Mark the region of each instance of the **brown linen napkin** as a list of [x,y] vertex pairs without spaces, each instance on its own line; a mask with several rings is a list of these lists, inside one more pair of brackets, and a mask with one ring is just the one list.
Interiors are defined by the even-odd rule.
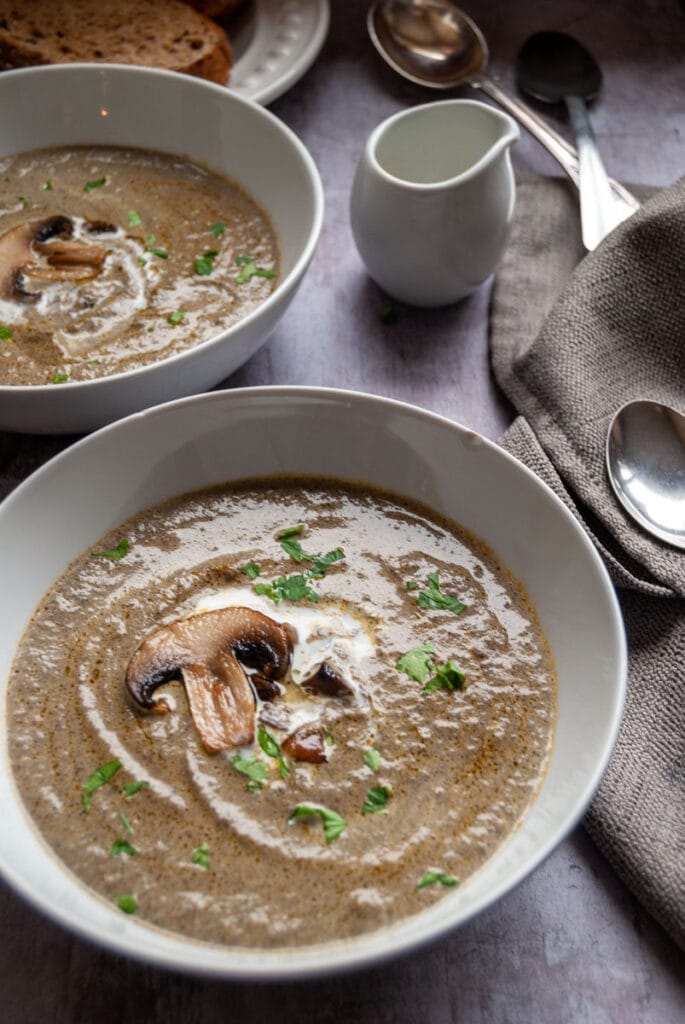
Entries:
[[[604,470],[604,441],[615,409],[634,398],[661,400],[685,412],[685,179],[649,198],[641,210],[612,233],[595,252],[583,257],[576,199],[563,181],[526,178],[519,182],[516,213],[510,242],[494,282],[490,323],[491,358],[496,379],[520,415],[500,443],[534,470],[568,505],[593,538],[618,589],[629,641],[629,684],[626,711],[614,755],[584,822],[587,828],[620,876],[685,949],[685,553],[651,538],[627,517],[611,492]],[[654,191],[642,189],[642,198]]]

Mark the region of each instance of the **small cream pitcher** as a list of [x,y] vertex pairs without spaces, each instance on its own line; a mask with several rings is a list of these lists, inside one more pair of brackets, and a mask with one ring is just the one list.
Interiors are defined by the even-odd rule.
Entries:
[[431,307],[451,304],[475,290],[495,269],[507,239],[513,213],[515,188],[509,150],[520,134],[511,118],[480,101],[451,100],[423,105],[399,113],[382,122],[368,139],[354,178],[350,212],[352,232],[359,252],[373,280],[392,297],[416,306]]

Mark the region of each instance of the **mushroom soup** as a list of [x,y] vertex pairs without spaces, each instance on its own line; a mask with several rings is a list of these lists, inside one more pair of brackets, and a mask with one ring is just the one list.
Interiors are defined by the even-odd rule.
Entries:
[[134,149],[78,147],[36,151],[0,160],[0,385],[45,385],[92,379],[154,362],[205,341],[249,314],[272,292],[277,282],[279,257],[275,236],[267,216],[238,185],[178,157]]
[[523,589],[479,540],[416,503],[361,485],[315,479],[269,478],[188,494],[139,515],[108,534],[69,567],[38,608],[22,640],[11,674],[8,701],[11,760],[21,796],[40,831],[66,866],[103,898],[155,925],[213,943],[270,948],[318,943],[367,932],[418,912],[462,886],[517,826],[541,784],[549,758],[556,713],[556,680],[550,653]]

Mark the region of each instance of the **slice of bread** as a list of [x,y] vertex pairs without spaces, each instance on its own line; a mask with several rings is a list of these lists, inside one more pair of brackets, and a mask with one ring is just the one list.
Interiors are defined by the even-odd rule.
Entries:
[[184,0],[198,11],[211,18],[219,18],[227,14],[244,2],[244,0]]
[[149,66],[190,74],[222,84],[227,83],[232,62],[231,50],[224,31],[215,23],[180,0],[29,0],[0,0],[0,69],[82,61],[111,62]]

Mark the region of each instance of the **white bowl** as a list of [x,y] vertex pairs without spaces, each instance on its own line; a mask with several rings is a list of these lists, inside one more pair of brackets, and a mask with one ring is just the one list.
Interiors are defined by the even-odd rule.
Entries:
[[318,172],[308,152],[292,131],[267,110],[221,87],[183,75],[125,65],[59,65],[9,72],[0,75],[0,108],[3,112],[0,157],[45,147],[86,144],[139,147],[183,156],[238,181],[270,216],[279,241],[282,271],[280,283],[262,305],[239,322],[193,348],[144,367],[86,382],[20,387],[0,386],[0,429],[41,433],[83,432],[152,405],[211,388],[244,363],[264,343],[288,307],[312,257],[320,233],[323,214],[323,192]]
[[138,511],[187,490],[256,474],[309,473],[365,481],[414,497],[476,532],[525,585],[537,609],[556,661],[559,679],[558,725],[550,767],[540,792],[521,825],[467,883],[418,915],[367,935],[316,947],[269,951],[229,948],[204,944],[152,928],[124,915],[88,891],[66,872],[40,839],[19,800],[11,777],[5,734],[0,749],[0,865],[9,882],[40,909],[83,936],[118,952],[179,969],[227,977],[292,978],[360,966],[411,949],[456,927],[503,895],[543,860],[576,823],[598,785],[616,737],[624,699],[626,651],[620,611],[606,571],[587,536],[556,496],[527,469],[491,442],[441,417],[389,400],[336,390],[276,387],[220,392],[170,403],[109,426],[62,453],[20,486],[0,507],[0,559],[5,583],[0,596],[0,681],[4,689],[16,645],[38,601],[70,561],[104,533]]

